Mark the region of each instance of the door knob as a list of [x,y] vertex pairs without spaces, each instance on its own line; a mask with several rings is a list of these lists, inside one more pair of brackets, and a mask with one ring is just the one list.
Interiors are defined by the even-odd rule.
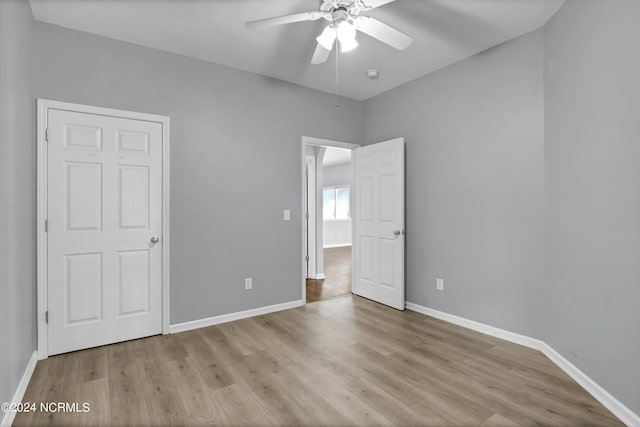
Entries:
[[394,234],[396,237],[401,235],[402,233],[402,231],[400,230],[394,230]]
[[160,239],[158,239],[160,238],[156,236],[152,236],[150,240],[152,244],[158,243]]

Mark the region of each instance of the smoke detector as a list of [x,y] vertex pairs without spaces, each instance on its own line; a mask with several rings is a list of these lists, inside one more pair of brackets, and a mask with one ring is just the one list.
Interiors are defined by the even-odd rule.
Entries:
[[366,73],[367,77],[371,80],[377,80],[379,77],[379,71],[376,69],[369,69],[371,70],[367,70]]

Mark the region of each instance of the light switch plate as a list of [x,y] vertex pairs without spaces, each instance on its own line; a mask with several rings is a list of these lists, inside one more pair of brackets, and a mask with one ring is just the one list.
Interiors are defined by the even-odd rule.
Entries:
[[289,209],[285,209],[284,212],[284,220],[286,221],[290,221],[291,217],[291,211]]

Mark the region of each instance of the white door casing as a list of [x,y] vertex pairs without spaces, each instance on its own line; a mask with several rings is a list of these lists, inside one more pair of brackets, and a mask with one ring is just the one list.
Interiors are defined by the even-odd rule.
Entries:
[[316,202],[316,183],[315,179],[316,173],[316,165],[314,156],[306,155],[306,176],[307,178],[305,196],[306,201],[304,225],[305,226],[306,248],[307,265],[306,278],[316,278]]
[[[43,328],[39,322],[39,334],[46,333],[46,340],[39,339],[39,352],[46,350],[45,356],[162,333],[168,323],[168,284],[165,266],[168,237],[167,180],[164,174],[166,167],[168,118],[157,121],[126,118],[126,112],[79,106],[64,109],[48,107],[40,111],[46,122],[46,149],[43,153],[45,192],[42,205],[39,192],[39,212],[45,210],[46,222],[45,237],[38,242],[44,245],[44,255],[39,246],[39,313],[44,299],[48,321]],[[46,277],[43,290],[40,281],[43,266]],[[41,298],[40,292],[46,292],[46,298]]]
[[354,254],[354,274],[353,293],[373,300],[403,311],[405,305],[404,260],[405,235],[404,226],[405,179],[404,174],[404,138],[391,140],[355,149],[355,206],[353,250]]

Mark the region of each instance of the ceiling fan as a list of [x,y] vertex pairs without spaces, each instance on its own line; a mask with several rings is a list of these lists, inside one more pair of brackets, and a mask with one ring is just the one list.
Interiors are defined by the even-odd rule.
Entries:
[[249,28],[261,28],[306,21],[313,21],[324,19],[329,22],[317,39],[317,45],[311,63],[318,64],[326,62],[337,40],[340,45],[341,52],[346,52],[355,48],[358,44],[355,38],[358,30],[398,50],[402,50],[408,47],[413,41],[411,37],[370,16],[359,15],[362,12],[366,12],[380,6],[390,3],[396,0],[321,0],[320,10],[251,21],[244,24]]

